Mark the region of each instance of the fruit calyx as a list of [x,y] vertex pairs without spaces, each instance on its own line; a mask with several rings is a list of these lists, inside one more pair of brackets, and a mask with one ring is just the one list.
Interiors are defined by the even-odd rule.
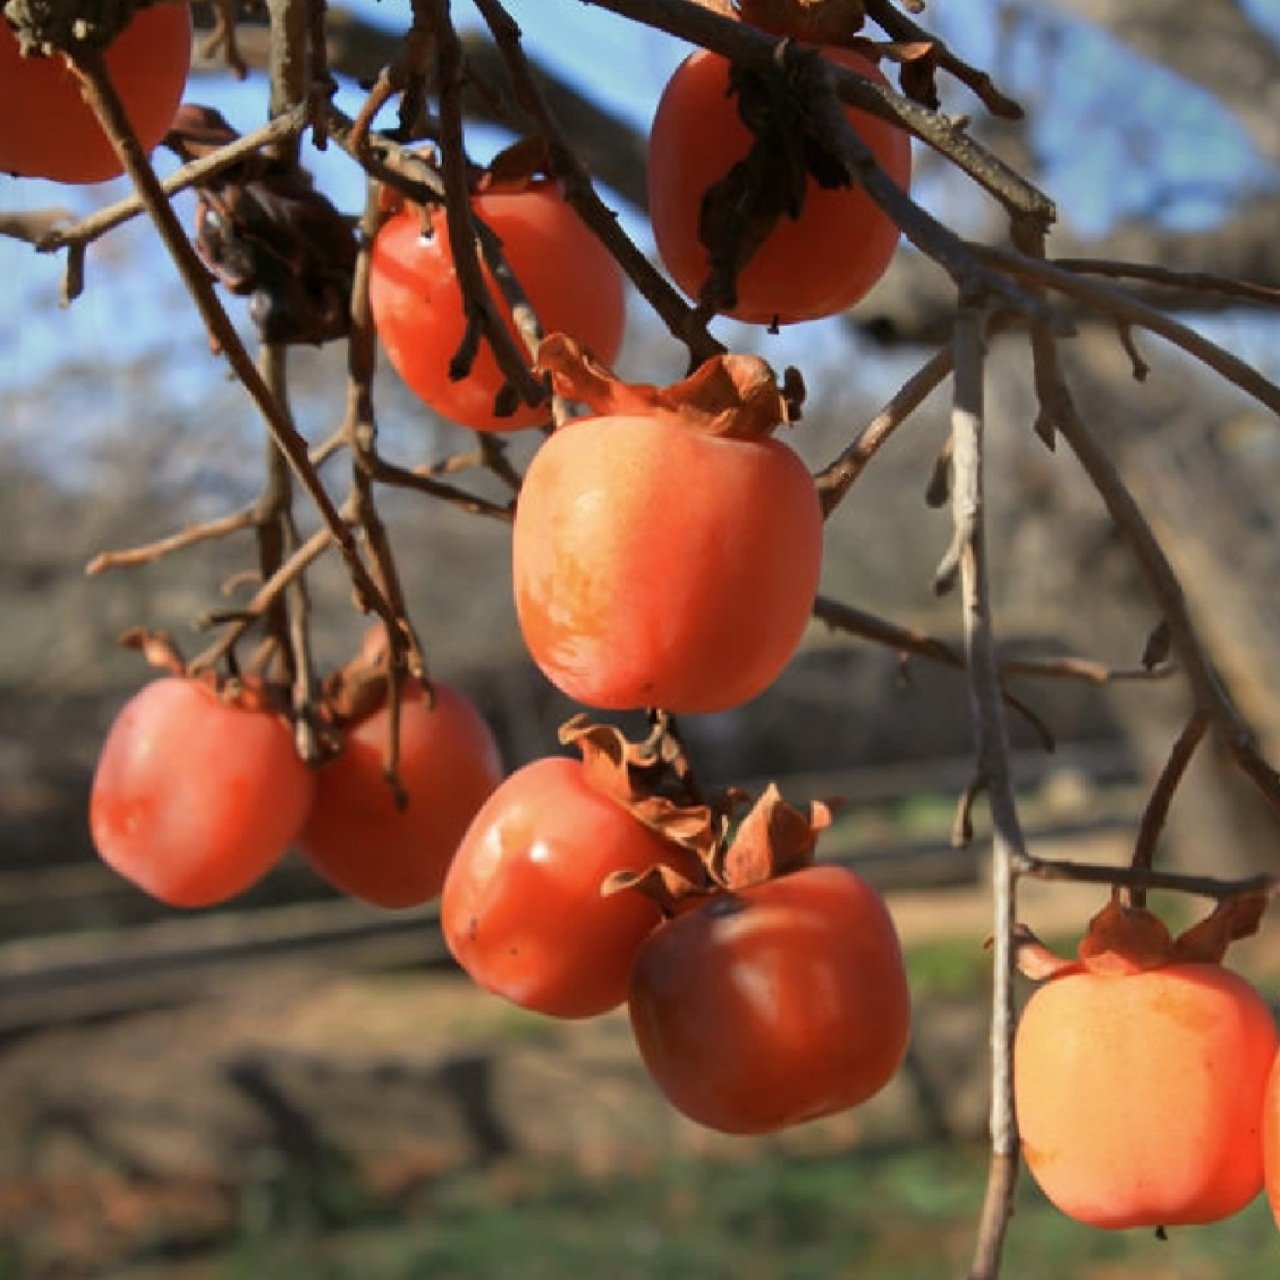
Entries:
[[862,26],[865,19],[865,0],[732,0],[732,8],[740,19],[765,31],[819,44],[837,44],[845,41]]
[[540,183],[555,180],[549,148],[544,138],[536,135],[520,139],[498,152],[485,167],[476,169],[471,175],[470,186],[473,194],[518,193]]
[[[370,629],[356,656],[332,673],[325,681],[322,700],[327,716],[339,725],[347,725],[364,719],[387,704],[393,687],[417,685],[423,689],[432,705],[434,696],[430,680],[427,676],[425,658],[406,620],[397,630],[395,645],[391,641],[385,624],[377,623]],[[401,674],[393,671],[398,661],[402,664]]]
[[751,801],[749,794],[732,787],[698,803],[690,800],[685,780],[675,771],[668,737],[659,731],[640,742],[629,741],[616,726],[592,722],[584,712],[560,726],[559,740],[580,750],[588,784],[627,809],[642,825],[695,855],[703,871],[695,880],[663,864],[638,872],[618,872],[607,878],[600,888],[604,895],[634,889],[654,899],[668,916],[726,892],[740,890],[812,864],[819,834],[831,823],[838,801],[812,801],[807,814],[785,802],[776,784],[770,783],[730,834],[733,815]]
[[111,43],[129,23],[136,12],[145,6],[125,0],[96,0],[87,4],[81,0],[10,0],[3,8],[3,16],[8,22],[24,55],[39,54],[52,57],[61,51],[88,48],[102,49]]
[[223,703],[244,710],[272,712],[289,720],[288,699],[278,685],[259,675],[221,674],[210,668],[200,668],[186,661],[171,634],[167,630],[133,627],[119,637],[120,646],[140,652],[147,664],[170,677],[187,680],[202,686]]
[[1175,937],[1161,919],[1146,908],[1126,904],[1117,892],[1091,920],[1073,961],[1050,951],[1026,926],[1018,926],[1014,939],[1019,970],[1026,976],[1039,981],[1075,972],[1123,976],[1151,971],[1177,964],[1221,964],[1231,943],[1256,932],[1270,899],[1265,892],[1247,892],[1226,897],[1217,903],[1210,914]]
[[719,848],[707,869],[713,880],[725,890],[740,890],[803,868],[813,863],[818,836],[831,824],[839,802],[832,800],[816,800],[811,803],[807,814],[789,804],[775,783],[770,783],[740,823],[732,839]]
[[720,842],[726,818],[713,804],[693,802],[683,781],[677,776],[665,736],[652,734],[641,742],[630,741],[617,726],[592,722],[586,713],[579,713],[561,726],[558,734],[561,744],[573,746],[580,752],[586,780],[591,787],[626,808],[642,824],[664,838],[694,853],[704,864]]
[[586,405],[598,416],[638,415],[674,417],[696,432],[721,438],[747,441],[768,438],[778,426],[792,421],[791,403],[778,385],[773,369],[759,356],[730,353],[711,357],[684,379],[666,386],[625,382],[564,334],[552,333],[543,340],[538,350],[537,369],[550,374],[557,394]]

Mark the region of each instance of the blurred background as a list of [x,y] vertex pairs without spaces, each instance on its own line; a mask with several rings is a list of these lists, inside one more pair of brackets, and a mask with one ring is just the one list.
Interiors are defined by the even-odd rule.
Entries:
[[[887,1280],[961,1273],[971,1245],[985,1166],[987,931],[985,816],[970,847],[949,840],[957,799],[973,774],[968,697],[962,674],[815,625],[777,686],[746,707],[682,726],[703,777],[753,787],[773,777],[792,801],[839,794],[849,802],[819,851],[852,862],[887,893],[904,937],[918,1010],[913,1048],[898,1082],[865,1109],[768,1140],[726,1140],[676,1118],[642,1074],[623,1014],[567,1025],[524,1014],[476,992],[448,966],[430,910],[388,914],[337,898],[292,856],[243,900],[185,915],[155,905],[96,862],[85,829],[88,783],[105,726],[148,672],[116,639],[129,626],[168,627],[191,654],[205,643],[193,625],[252,558],[249,534],[89,579],[87,561],[247,504],[260,486],[259,426],[245,395],[217,359],[150,229],[136,221],[92,247],[85,296],[59,307],[60,261],[0,239],[6,302],[0,312],[0,1278],[463,1277],[829,1277],[856,1272]],[[993,121],[966,89],[942,77],[943,107],[1058,201],[1051,255],[1127,259],[1280,284],[1280,16],[1266,0],[974,1],[931,6],[921,20],[1027,109],[1023,123]],[[1140,386],[1114,328],[1081,314],[1069,365],[1076,390],[1179,571],[1205,643],[1273,762],[1280,756],[1280,430],[1265,410],[1153,338],[1137,337],[1150,373]],[[1020,339],[994,348],[988,386],[996,621],[1007,658],[1081,656],[1110,671],[1133,671],[1158,614],[1075,459],[1034,437],[1035,398]],[[1106,861],[1126,860],[1148,790],[1190,708],[1177,675],[1167,680],[1021,680],[1015,688],[1053,733],[1054,750],[1013,715],[1015,772],[1033,852]],[[508,595],[506,527],[412,494],[382,497],[414,618],[436,673],[467,690],[489,718],[511,767],[556,749],[555,727],[573,712],[524,657]],[[791,441],[815,469],[828,461],[947,336],[952,296],[943,273],[908,249],[855,313],[769,335],[722,322],[719,336],[805,374],[810,400]],[[642,139],[658,93],[688,46],[571,0],[510,0],[555,109],[625,224],[646,250]],[[948,424],[941,394],[896,435],[829,522],[823,593],[930,635],[956,640],[958,606],[930,589],[951,523],[923,497]],[[1274,1275],[1279,1252],[1266,1208],[1166,1241],[1090,1232],[1060,1218],[1025,1183],[1005,1274],[1098,1279]],[[1176,801],[1161,855],[1169,864],[1222,876],[1275,868],[1280,828],[1208,746]],[[408,6],[355,3],[330,8],[331,57],[348,111],[397,49]],[[466,433],[433,417],[383,368],[376,389],[384,452],[410,466],[466,449]],[[1274,315],[1193,293],[1171,300],[1179,316],[1276,379],[1280,328]],[[346,357],[337,344],[290,353],[290,386],[299,427],[318,442],[341,420]],[[917,198],[965,236],[1002,241],[1000,212],[937,159],[917,149]],[[248,23],[242,43],[253,69],[243,83],[212,62],[199,63],[187,93],[249,131],[266,111],[262,32]],[[318,654],[325,671],[351,656],[362,630],[341,566],[323,561],[312,576]],[[1102,898],[1097,891],[1030,885],[1022,914],[1041,934],[1071,946]],[[637,299],[619,372],[647,382],[677,378],[685,356]],[[74,190],[0,176],[0,212],[64,207],[79,215],[126,194],[123,183]],[[339,152],[306,150],[305,163],[344,212],[360,208],[363,177]],[[1280,951],[1266,929],[1237,955],[1269,994],[1280,993]],[[470,4],[454,5],[474,67],[498,78],[499,63]],[[512,136],[473,102],[472,155],[482,161]]]

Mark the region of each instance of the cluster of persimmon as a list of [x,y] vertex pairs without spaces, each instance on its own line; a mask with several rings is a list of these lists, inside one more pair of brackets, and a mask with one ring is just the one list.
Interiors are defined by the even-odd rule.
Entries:
[[1157,915],[1116,895],[1091,923],[1073,961],[1056,956],[1027,933],[1019,950],[1024,973],[1043,982],[1029,999],[1018,1025],[1014,1058],[1016,1107],[1026,1165],[1045,1194],[1064,1214],[1100,1228],[1167,1227],[1215,1222],[1239,1212],[1264,1188],[1280,1224],[1280,1061],[1272,1009],[1250,983],[1221,964],[1229,943],[1254,931],[1268,902],[1264,894],[1226,899],[1205,919],[1174,938]]
[[[627,744],[615,730],[572,723],[564,736],[584,757],[546,756],[503,779],[497,749],[473,705],[446,684],[395,680],[385,632],[378,630],[310,710],[333,746],[324,765],[309,769],[295,749],[283,689],[263,679],[195,676],[153,639],[147,645],[168,669],[121,710],[101,751],[91,797],[92,838],[106,862],[165,902],[190,908],[222,901],[255,883],[292,846],[341,891],[390,908],[439,899],[443,933],[458,962],[485,988],[549,1016],[589,1017],[628,1003],[639,1051],[654,1078],[681,1112],[726,1132],[763,1132],[855,1105],[881,1088],[898,1068],[907,1044],[911,1008],[898,940],[883,900],[849,869],[811,864],[825,808],[804,817],[771,790],[741,819],[736,796],[708,805],[672,793],[672,765],[660,746]],[[759,694],[778,676],[801,640],[817,587],[824,525],[814,483],[797,454],[771,434],[792,416],[791,403],[762,359],[719,356],[673,387],[624,384],[608,370],[622,344],[627,292],[619,267],[549,175],[514,171],[508,158],[473,182],[470,213],[535,312],[543,333],[530,366],[566,400],[590,409],[541,441],[521,485],[513,532],[514,609],[533,661],[569,697],[596,710],[725,711]],[[766,158],[800,152],[790,124],[770,120],[779,87],[733,73],[724,58],[700,52],[680,66],[659,103],[651,137],[652,216],[658,249],[676,282],[707,310],[758,323],[790,323],[836,313],[865,293],[886,267],[899,233],[850,176],[816,160],[780,193]],[[547,407],[515,404],[487,344],[468,351],[469,326],[445,211],[390,199],[370,253],[370,308],[381,345],[403,380],[440,415],[478,432],[507,431],[546,423]],[[848,117],[895,180],[907,182],[907,135],[854,111]],[[490,254],[484,277],[512,337],[521,340]],[[830,56],[876,80],[873,63],[842,49]],[[148,148],[162,135],[134,121]],[[748,217],[724,217],[728,200]]]
[[[471,702],[448,684],[394,678],[387,635],[378,627],[314,709],[334,748],[318,770],[302,762],[281,688],[263,679],[192,675],[161,642],[144,642],[167,670],[121,709],[101,750],[89,805],[93,841],[105,861],[161,901],[186,908],[221,902],[251,887],[293,846],[339,890],[388,908],[439,900],[444,935],[458,962],[486,989],[548,1016],[587,1018],[627,1004],[641,1058],[674,1106],[700,1123],[732,1133],[762,1133],[862,1103],[892,1078],[908,1044],[911,1005],[897,935],[883,900],[851,870],[812,861],[826,807],[800,814],[771,789],[744,814],[737,794],[695,803],[659,735],[635,745],[614,729],[575,718],[561,734],[582,756],[546,756],[505,777],[493,736]],[[488,173],[475,183],[471,205],[546,331],[534,365],[564,398],[591,408],[540,444],[520,491],[513,537],[514,608],[532,659],[567,695],[592,708],[697,713],[736,707],[772,683],[798,645],[816,592],[823,529],[816,491],[797,455],[771,436],[790,411],[766,364],[750,357],[717,357],[675,387],[624,384],[608,372],[622,345],[626,298],[620,269],[547,175]],[[1026,1163],[1049,1198],[1070,1216],[1106,1228],[1209,1222],[1236,1212],[1264,1186],[1280,1221],[1280,1066],[1273,1014],[1250,985],[1221,966],[1226,943],[1257,925],[1257,901],[1232,901],[1175,941],[1153,914],[1116,901],[1095,920],[1073,963],[1024,944],[1027,970],[1043,980],[1020,1020],[1014,1068]],[[899,231],[794,110],[778,80],[699,50],[677,69],[659,100],[649,137],[649,201],[656,248],[675,281],[705,312],[772,326],[829,316],[858,302],[887,269]],[[541,425],[546,409],[513,403],[496,359],[483,345],[459,368],[468,323],[443,210],[398,203],[373,243],[369,298],[379,338],[395,370],[441,416],[481,432]],[[0,170],[72,183],[102,182],[122,169],[61,59],[26,55],[5,23],[0,29]],[[107,69],[144,150],[167,136],[188,75],[192,30],[185,5],[143,8],[104,52]],[[799,20],[810,7],[787,0],[739,0],[729,9],[773,32],[823,45],[823,57],[881,83],[874,61]],[[904,188],[911,168],[906,134],[852,108],[845,115],[881,169]],[[490,264],[485,279],[495,301],[503,297]]]
[[[323,767],[309,768],[296,747],[285,689],[254,674],[228,680],[188,670],[165,634],[134,633],[130,638],[165,675],[146,684],[116,715],[100,752],[90,795],[90,828],[95,847],[104,861],[148,893],[171,906],[191,908],[220,904],[252,887],[294,846],[328,883],[350,895],[387,908],[414,906],[438,897],[450,859],[473,815],[503,777],[500,754],[490,729],[469,697],[442,681],[393,680],[386,631],[380,625],[370,630],[356,658],[331,678],[319,707],[320,734],[331,746]],[[385,767],[394,716],[396,752],[393,780]]]
[[[444,878],[440,918],[450,951],[478,984],[522,1006],[558,1017],[592,1017],[627,1003],[641,1059],[672,1104],[701,1124],[732,1133],[762,1133],[859,1104],[883,1087],[900,1065],[909,1033],[910,1003],[897,935],[883,900],[848,868],[812,865],[819,816],[806,818],[770,792],[735,826],[732,807],[677,801],[664,791],[662,751],[575,721],[565,731],[584,759],[551,756],[526,765],[499,786],[472,822]],[[540,443],[521,485],[513,527],[512,572],[516,613],[526,648],[541,671],[570,698],[594,710],[705,713],[735,708],[769,687],[793,655],[811,613],[821,562],[823,520],[814,482],[796,453],[772,434],[793,412],[764,361],[735,355],[712,358],[675,386],[624,383],[609,371],[622,342],[626,292],[619,269],[550,178],[516,173],[507,165],[477,182],[471,211],[494,237],[544,330],[534,363],[563,401],[588,408]],[[885,271],[899,232],[856,183],[801,172],[803,188],[784,211],[768,174],[752,171],[768,126],[759,120],[765,89],[732,77],[726,60],[702,51],[678,68],[660,101],[649,138],[650,214],[659,253],[678,285],[709,311],[771,326],[832,315],[860,298]],[[401,205],[373,241],[369,298],[376,329],[393,366],[428,406],[476,431],[504,431],[547,420],[547,410],[503,404],[504,376],[486,351],[458,376],[465,316],[444,213]],[[910,163],[906,134],[855,112],[849,118],[891,176],[905,185]],[[758,205],[742,226],[720,215],[726,191],[747,185]],[[832,55],[873,79],[879,74],[866,59],[843,50]],[[487,262],[492,296],[503,297]]]

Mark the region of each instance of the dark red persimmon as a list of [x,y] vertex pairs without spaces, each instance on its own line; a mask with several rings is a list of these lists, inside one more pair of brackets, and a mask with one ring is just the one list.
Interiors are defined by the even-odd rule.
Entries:
[[441,918],[445,938],[457,962],[481,986],[517,1004],[550,1015],[573,1018],[597,1015],[623,1003],[634,952],[662,918],[657,904],[641,893],[629,890],[602,897],[601,885],[608,876],[621,871],[641,872],[663,863],[691,877],[698,871],[695,857],[649,830],[620,803],[590,785],[579,760],[551,756],[531,763],[507,778],[479,812],[456,853],[443,887]]
[[1016,1104],[1027,1167],[1048,1198],[1071,1218],[1102,1228],[1159,1227],[1213,1222],[1233,1214],[1255,1197],[1263,1183],[1264,1095],[1277,1044],[1276,1029],[1267,1004],[1246,980],[1214,963],[1174,963],[1147,970],[1094,972],[1086,965],[1071,966],[1036,990],[1025,1008],[1017,1034],[1015,1060]]
[[405,687],[400,707],[398,776],[408,803],[400,807],[383,771],[389,736],[390,707],[384,705],[345,730],[342,752],[318,773],[315,801],[299,838],[299,849],[321,875],[340,890],[383,907],[408,907],[428,901],[439,895],[450,860],[475,813],[503,777],[499,751],[490,730],[471,701],[449,685],[434,680],[430,701],[420,685],[411,682]]
[[[875,204],[860,185],[824,189],[811,177],[807,178],[802,211],[796,220],[784,215],[737,275],[737,302],[726,314],[751,323],[792,323],[836,314],[858,302],[884,274],[900,238],[898,226]],[[648,182],[650,215],[659,254],[676,282],[691,297],[698,298],[711,268],[707,249],[699,237],[700,212],[705,193],[748,153],[753,137],[739,117],[735,99],[728,95],[728,63],[710,51],[696,51],[676,69],[661,97],[650,133]],[[883,168],[904,191],[909,185],[911,162],[909,137],[899,127],[849,107],[845,114]],[[877,83],[886,83],[874,64],[850,50],[826,48],[823,55]]]
[[[802,638],[812,608],[821,564],[823,521],[815,485],[797,453],[771,436],[716,434],[667,405],[654,404],[571,421],[543,444],[533,458],[520,493],[513,532],[513,580],[517,614],[525,643],[538,666],[565,694],[589,706],[614,710],[656,706],[679,712],[709,712],[734,707],[762,692],[780,673]],[[714,418],[719,428],[736,416],[736,408]]]
[[844,867],[815,865],[725,893],[664,923],[639,950],[631,975],[629,1008],[637,1045],[652,1077],[676,1109],[705,1126],[733,1134],[762,1134],[836,1112],[865,1101],[889,1082],[905,1055],[910,1025],[910,1000],[897,933],[883,900],[865,881]]
[[[452,380],[448,369],[464,337],[466,321],[443,208],[429,212],[430,235],[424,234],[423,211],[408,205],[390,218],[374,239],[369,298],[379,338],[397,372],[421,399],[447,419],[478,430],[509,431],[549,421],[549,408],[520,405],[512,415],[498,416],[493,407],[505,380],[488,345],[482,342],[466,378]],[[564,199],[558,184],[549,180],[529,180],[515,185],[499,184],[472,197],[474,212],[501,238],[503,254],[538,316],[544,332],[560,331],[571,335],[604,362],[613,361],[621,345],[625,316],[625,290],[621,269]],[[485,274],[495,300],[503,298],[491,275]],[[508,312],[506,326],[524,350]]]
[[260,689],[250,684],[238,698],[220,694],[203,681],[175,676],[153,680],[130,699],[115,718],[100,753],[91,790],[90,827],[94,844],[103,861],[151,895],[173,906],[200,907],[229,899],[259,880],[295,840],[313,800],[315,778],[297,753],[288,723],[265,705]]
[[[82,97],[75,77],[60,58],[22,56],[11,28],[0,19],[0,171],[74,184],[101,182],[119,176],[124,170],[104,132]],[[167,133],[181,99],[191,65],[192,31],[188,5],[167,3],[140,10],[106,50],[106,69],[145,151],[151,151]]]

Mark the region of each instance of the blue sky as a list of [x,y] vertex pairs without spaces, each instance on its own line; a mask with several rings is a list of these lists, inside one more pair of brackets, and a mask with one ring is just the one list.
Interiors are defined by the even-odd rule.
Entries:
[[[1211,222],[1233,201],[1256,160],[1234,122],[1206,95],[1142,65],[1087,26],[1060,16],[1059,57],[1048,66],[1030,49],[997,45],[992,5],[969,2],[957,23],[955,8],[935,3],[929,15],[961,54],[993,69],[1041,122],[1035,140],[1046,162],[1045,185],[1058,201],[1065,222],[1086,233],[1101,232],[1113,219],[1149,206],[1155,188],[1172,193],[1166,217],[1183,225]],[[155,256],[147,229],[137,224],[109,238],[91,253],[88,293],[67,312],[56,306],[61,261],[37,256],[21,244],[0,240],[0,266],[8,299],[23,299],[23,307],[0,308],[0,387],[29,387],[59,367],[68,351],[105,366],[179,340],[202,341],[190,315],[174,320],[179,288],[168,265]],[[686,45],[577,0],[512,0],[508,7],[523,27],[527,51],[569,77],[580,78],[586,68],[591,95],[643,128],[666,77],[688,50]],[[79,190],[0,176],[0,209],[35,208],[59,203],[84,213],[125,190],[121,183]],[[228,77],[205,77],[194,83],[191,95],[219,106],[242,128],[252,127],[263,113],[262,81],[238,85]],[[361,178],[349,161],[333,152],[313,158],[319,182],[343,207],[355,208],[361,197]],[[792,339],[810,350],[834,351],[842,339],[820,321],[773,343],[780,363]],[[953,220],[983,202],[955,185],[921,195]],[[402,23],[405,5],[357,0],[355,7],[391,27]],[[172,368],[169,391],[178,397],[193,394],[183,365]],[[113,263],[133,261],[135,253],[156,264],[154,272],[116,271]],[[952,110],[975,110],[971,96],[956,87],[945,106]],[[454,0],[458,20],[480,25],[468,0]],[[1280,38],[1280,18],[1267,0],[1251,0],[1260,13],[1269,14]],[[1116,127],[1118,85],[1125,91],[1125,128]],[[644,220],[628,215],[628,228],[647,245]],[[477,153],[497,143],[478,134]],[[341,95],[349,107],[358,102],[358,90]],[[1083,131],[1090,137],[1087,148],[1077,145]],[[18,423],[19,429],[38,430],[40,424]]]

